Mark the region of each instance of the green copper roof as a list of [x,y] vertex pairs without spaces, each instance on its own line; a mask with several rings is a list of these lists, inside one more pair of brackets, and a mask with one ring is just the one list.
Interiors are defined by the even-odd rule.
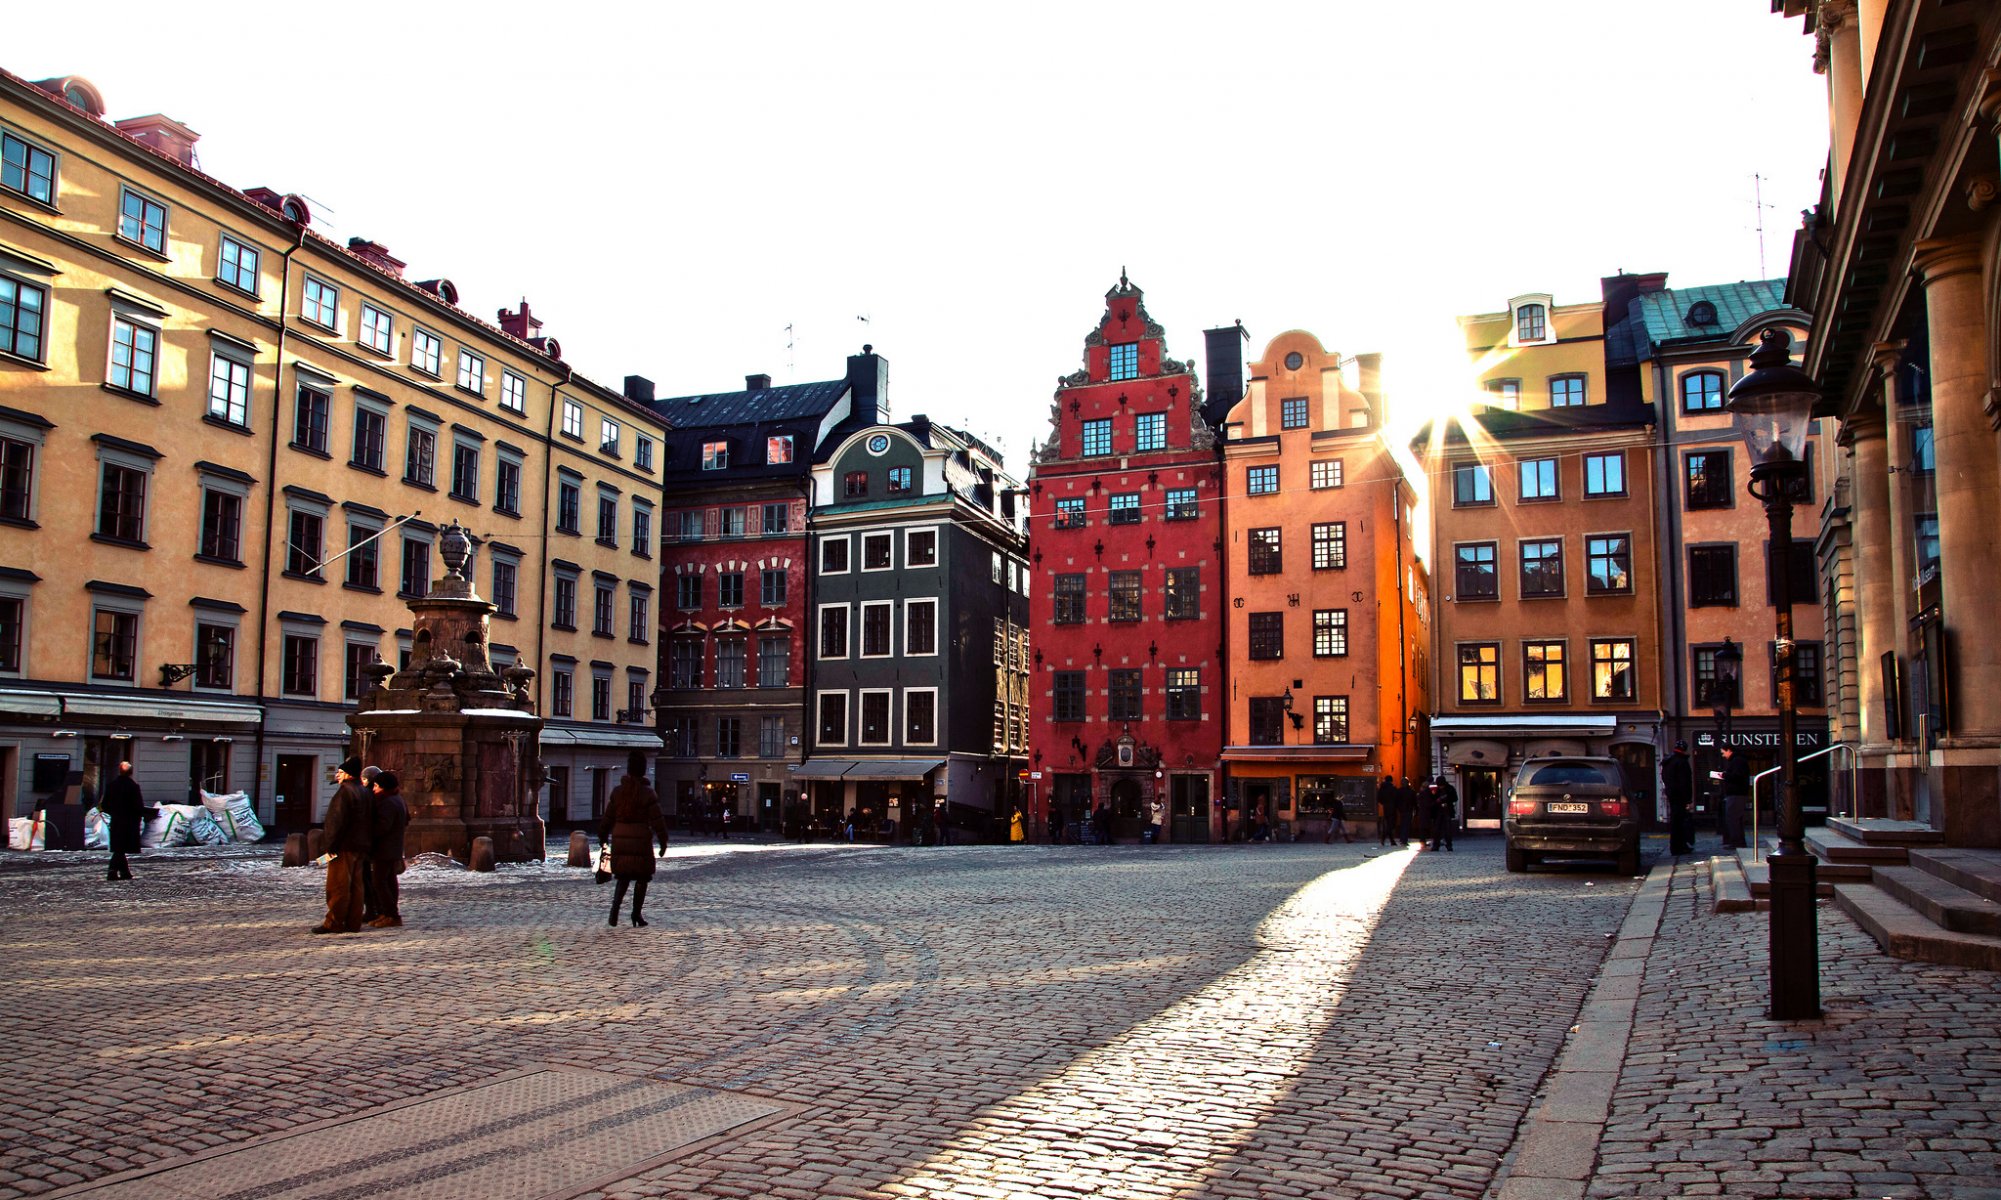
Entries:
[[[1678,340],[1723,338],[1758,313],[1785,308],[1783,297],[1785,279],[1774,279],[1667,289],[1641,295],[1631,302],[1631,309],[1643,319],[1648,344],[1655,346]],[[1714,308],[1715,322],[1694,323],[1689,319],[1698,304],[1705,301]]]

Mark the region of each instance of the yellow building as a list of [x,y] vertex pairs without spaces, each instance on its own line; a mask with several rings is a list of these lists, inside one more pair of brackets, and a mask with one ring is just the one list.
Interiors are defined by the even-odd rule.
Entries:
[[643,405],[574,374],[523,303],[491,325],[471,315],[448,280],[409,281],[386,248],[358,238],[343,246],[314,232],[310,204],[296,196],[227,187],[193,167],[194,131],[160,115],[110,122],[97,89],[78,77],[36,83],[0,74],[0,719],[0,778],[9,815],[36,808],[70,770],[94,774],[128,758],[152,802],[182,802],[194,788],[248,791],[278,829],[303,828],[323,811],[365,666],[409,652],[407,597],[442,573],[433,547],[440,529],[456,521],[475,538],[474,584],[495,605],[493,659],[534,668],[555,819],[588,815],[628,748],[661,745],[642,721],[654,662],[655,509],[663,422]]

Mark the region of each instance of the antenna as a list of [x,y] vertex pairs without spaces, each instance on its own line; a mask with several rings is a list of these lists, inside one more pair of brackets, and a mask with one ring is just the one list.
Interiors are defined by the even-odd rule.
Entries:
[[1766,209],[1774,207],[1762,201],[1762,175],[1754,173],[1754,207],[1755,225],[1758,242],[1759,262],[1759,280],[1767,279],[1763,214]]
[[794,324],[788,323],[784,328],[786,334],[787,368],[787,379],[796,379],[796,366],[794,353],[795,343]]

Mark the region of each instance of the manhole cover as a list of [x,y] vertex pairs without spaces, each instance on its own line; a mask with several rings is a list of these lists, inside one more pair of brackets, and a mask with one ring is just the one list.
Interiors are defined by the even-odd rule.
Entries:
[[279,1134],[178,1164],[168,1163],[72,1192],[100,1200],[141,1200],[382,1200],[389,1197],[422,1197],[427,1200],[524,1200],[566,1194],[629,1176],[695,1142],[783,1110],[780,1105],[755,1098],[639,1078],[576,1070],[544,1070],[291,1134]]

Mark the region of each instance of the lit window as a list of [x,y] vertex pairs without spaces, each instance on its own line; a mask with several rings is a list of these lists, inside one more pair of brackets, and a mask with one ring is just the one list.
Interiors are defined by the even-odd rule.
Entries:
[[1185,567],[1181,568],[1168,568],[1165,573],[1164,600],[1164,617],[1169,620],[1200,619],[1200,567]]
[[119,230],[119,235],[126,240],[140,245],[157,254],[164,254],[166,211],[162,205],[127,189],[122,195]]
[[1314,523],[1311,528],[1313,570],[1342,569],[1346,568],[1345,522]]
[[1528,641],[1524,643],[1525,702],[1561,702],[1567,699],[1566,643],[1560,641]]
[[1459,679],[1458,698],[1463,703],[1499,702],[1500,697],[1499,662],[1499,643],[1472,643],[1458,646],[1457,651]]
[[1313,615],[1313,653],[1315,657],[1338,657],[1348,655],[1348,612],[1344,609],[1316,610]]
[[1138,346],[1136,342],[1110,346],[1109,363],[1109,378],[1114,381],[1136,378],[1139,373]]
[[1591,642],[1592,670],[1592,699],[1603,701],[1630,701],[1636,697],[1635,672],[1635,643],[1630,640],[1603,640],[1595,639]]
[[1314,700],[1314,743],[1325,745],[1345,744],[1348,740],[1349,718],[1347,697],[1317,696]]
[[1139,621],[1142,617],[1142,571],[1111,571],[1108,578],[1108,620],[1115,622]]

